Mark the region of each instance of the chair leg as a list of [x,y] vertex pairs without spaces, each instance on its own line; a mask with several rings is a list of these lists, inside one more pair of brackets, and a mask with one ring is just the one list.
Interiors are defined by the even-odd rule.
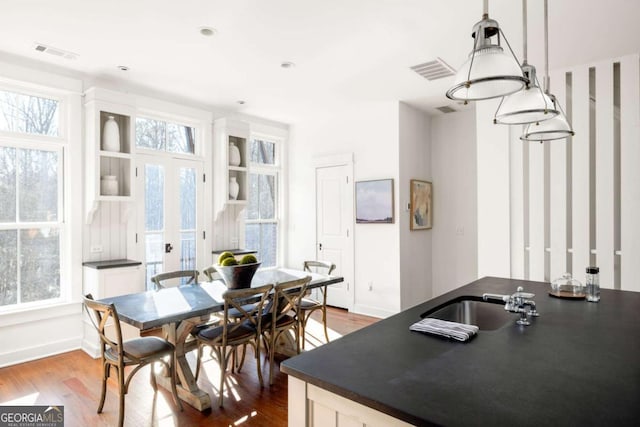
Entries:
[[157,383],[154,370],[154,363],[150,363],[150,382],[155,394],[157,391]]
[[109,365],[103,361],[103,369],[102,388],[100,401],[98,406],[97,413],[101,413],[105,402],[106,394],[107,380],[109,376],[110,370],[110,365]]
[[176,385],[177,379],[176,367],[175,354],[170,355],[170,366],[171,384],[173,396],[176,404],[182,413],[183,407],[181,401],[178,396],[177,391]]
[[329,344],[329,338],[327,326],[327,318],[326,305],[323,305],[321,311],[322,309],[322,320],[324,328],[324,332],[327,344],[328,342]]
[[226,373],[227,357],[226,351],[223,347],[218,353],[218,357],[221,371],[220,374],[219,398],[218,405],[219,403],[219,408],[223,406],[224,385]]
[[257,337],[255,342],[255,346],[254,346],[256,357],[257,367],[257,371],[259,379],[260,386],[262,389],[263,385],[263,378],[261,369],[260,356],[260,344],[259,339],[261,338]]
[[273,385],[273,379],[274,361],[275,345],[277,337],[276,334],[271,334],[270,337],[270,342],[268,355],[269,357],[269,385]]
[[246,352],[247,345],[245,343],[242,348],[242,355],[240,360],[237,365],[237,372],[240,373],[244,363]]
[[305,344],[306,340],[305,333],[306,328],[306,324],[310,316],[310,313],[304,313],[303,312],[302,317],[300,324],[301,327],[300,334],[302,341],[302,349],[305,349]]
[[198,379],[201,366],[202,353],[203,351],[202,345],[198,344],[197,353],[196,367],[195,376],[196,383]]
[[119,416],[118,427],[122,427],[124,422],[125,402],[125,395],[126,391],[125,387],[124,376],[125,375],[123,366],[120,366],[117,368],[118,372],[119,400]]

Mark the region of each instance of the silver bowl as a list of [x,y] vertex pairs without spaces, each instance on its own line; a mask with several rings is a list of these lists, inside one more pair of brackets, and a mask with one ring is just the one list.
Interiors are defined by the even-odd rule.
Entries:
[[231,265],[232,266],[222,266],[215,263],[214,267],[219,274],[220,274],[228,289],[237,289],[250,288],[252,279],[255,273],[261,264],[261,262],[256,262],[258,263]]

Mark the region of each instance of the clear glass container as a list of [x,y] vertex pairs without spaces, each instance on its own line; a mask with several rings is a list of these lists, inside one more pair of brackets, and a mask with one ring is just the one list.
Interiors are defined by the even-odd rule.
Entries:
[[599,272],[599,267],[586,267],[586,293],[587,301],[592,302],[599,302],[600,300]]
[[571,273],[564,273],[561,277],[554,280],[551,284],[551,289],[549,293],[551,295],[560,298],[583,299],[586,295],[585,289],[582,283],[578,280],[572,277]]

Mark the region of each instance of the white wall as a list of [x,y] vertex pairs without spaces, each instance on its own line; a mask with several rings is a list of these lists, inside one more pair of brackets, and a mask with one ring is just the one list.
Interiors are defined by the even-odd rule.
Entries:
[[432,245],[433,297],[437,296],[475,280],[478,276],[477,201],[477,155],[475,111],[470,110],[433,117],[431,123],[431,150],[434,199],[434,225],[432,231]]
[[[315,242],[315,216],[311,208],[315,203],[315,181],[314,158],[332,154],[353,153],[354,163],[354,181],[375,179],[394,178],[395,195],[399,192],[398,113],[398,103],[380,103],[372,102],[364,104],[340,104],[323,114],[311,117],[292,126],[290,131],[288,180],[289,184],[289,223],[284,235],[288,235],[289,254],[286,265],[292,267],[300,267],[305,259],[312,259],[316,257]],[[354,311],[379,316],[387,316],[400,310],[400,269],[399,260],[400,246],[399,221],[392,224],[356,224],[354,234],[355,253],[354,302]],[[397,218],[399,211],[399,201],[396,197],[395,213]]]
[[397,221],[399,225],[400,239],[400,260],[401,309],[405,309],[427,300],[432,296],[432,241],[433,229],[410,231],[410,211],[407,207],[410,202],[410,179],[432,181],[431,153],[432,149],[431,134],[431,119],[425,113],[400,102],[399,115],[399,197],[399,209],[397,213]]

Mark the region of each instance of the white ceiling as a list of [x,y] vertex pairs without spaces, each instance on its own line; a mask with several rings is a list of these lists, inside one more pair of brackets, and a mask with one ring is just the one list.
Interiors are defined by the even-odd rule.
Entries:
[[[454,67],[460,66],[471,48],[471,27],[482,15],[482,0],[109,0],[0,0],[0,51],[29,60],[42,61],[125,87],[165,93],[218,109],[226,109],[292,124],[314,111],[331,109],[334,102],[404,101],[435,115],[433,107],[447,105],[461,109],[443,96],[453,77],[430,82],[411,71],[408,67],[439,57]],[[550,26],[550,68],[561,68],[640,51],[640,0],[549,0]],[[489,15],[498,21],[519,58],[522,54],[522,2],[517,0],[490,0]],[[529,62],[537,66],[540,76],[544,68],[542,44],[542,0],[529,0]],[[35,41],[78,54],[78,60],[68,60],[37,52],[33,48]],[[218,30],[214,37],[204,38],[197,29],[208,25]],[[291,69],[281,69],[282,61],[292,61],[297,65]],[[130,67],[128,72],[117,70],[118,64]]]

